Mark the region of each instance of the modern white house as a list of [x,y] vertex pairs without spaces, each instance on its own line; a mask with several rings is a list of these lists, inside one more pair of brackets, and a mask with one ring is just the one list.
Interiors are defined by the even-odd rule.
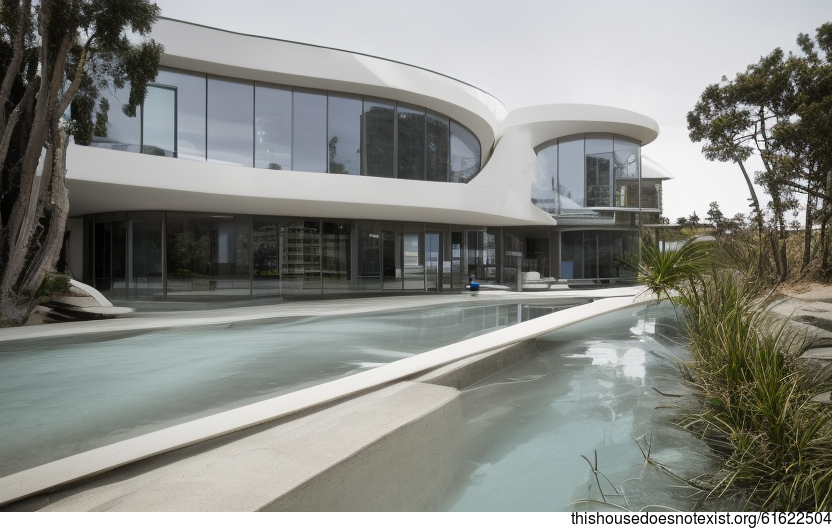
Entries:
[[661,185],[668,175],[641,155],[641,147],[658,137],[658,125],[651,118],[619,108],[558,103],[509,111],[493,95],[458,80],[422,68],[357,53],[230,32],[162,18],[154,28],[152,38],[166,46],[158,76],[137,116],[129,119],[121,110],[127,90],[111,93],[108,132],[88,146],[70,146],[67,179],[71,202],[68,253],[71,273],[115,300],[161,300],[406,292],[448,292],[464,289],[471,274],[483,282],[514,286],[523,271],[559,280],[607,283],[631,280],[634,275],[623,262],[636,251],[640,226],[658,223],[661,212]]

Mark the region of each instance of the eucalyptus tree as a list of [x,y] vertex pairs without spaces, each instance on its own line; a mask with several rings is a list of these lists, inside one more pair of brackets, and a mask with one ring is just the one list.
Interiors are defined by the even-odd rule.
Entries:
[[[108,84],[118,88],[130,84],[130,98],[123,110],[131,116],[143,101],[147,83],[156,77],[162,47],[147,37],[160,12],[155,4],[145,0],[2,0],[0,7],[0,159],[2,166],[0,185],[0,327],[23,324],[36,303],[36,292],[47,271],[55,265],[63,241],[69,201],[65,184],[66,136],[73,133],[79,142],[89,142],[96,126],[101,130],[106,124],[107,102],[99,97]],[[72,101],[79,102],[70,111]]]
[[[772,258],[780,281],[788,275],[785,242],[788,232],[787,212],[799,207],[798,194],[809,197],[805,223],[806,244],[811,244],[811,229],[816,220],[830,215],[815,215],[814,200],[824,200],[824,209],[830,208],[829,185],[821,175],[828,165],[829,144],[832,127],[829,110],[832,105],[832,92],[830,88],[829,53],[832,42],[832,22],[819,27],[815,41],[805,34],[798,35],[799,54],[785,54],[779,47],[730,80],[724,76],[719,84],[708,85],[687,117],[690,139],[695,142],[703,142],[702,153],[710,160],[734,162],[738,165],[748,186],[753,213],[752,217],[761,238],[765,228],[762,208],[753,186],[753,181],[763,186],[770,199],[768,205],[774,225],[769,237]],[[751,177],[745,163],[755,155],[765,168]],[[804,266],[810,253],[808,249],[804,253]]]

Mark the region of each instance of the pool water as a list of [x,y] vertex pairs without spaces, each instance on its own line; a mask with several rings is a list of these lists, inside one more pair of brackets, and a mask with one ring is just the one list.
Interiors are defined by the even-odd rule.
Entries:
[[[470,441],[466,448],[464,470],[458,485],[436,509],[455,511],[567,511],[624,508],[632,510],[655,507],[668,507],[689,511],[701,497],[691,488],[654,464],[646,464],[642,450],[673,472],[688,479],[701,474],[713,464],[708,448],[689,434],[670,423],[680,405],[694,403],[689,390],[682,385],[676,361],[685,357],[685,348],[673,344],[679,342],[674,317],[667,306],[658,308],[653,304],[596,317],[536,339],[537,354],[466,389],[461,396]],[[661,395],[655,390],[684,397],[676,398]]]
[[588,301],[584,299],[558,299],[531,303],[464,303],[367,315],[300,318],[193,327],[136,334],[125,334],[5,343],[0,354],[0,477],[91,449],[342,377]]

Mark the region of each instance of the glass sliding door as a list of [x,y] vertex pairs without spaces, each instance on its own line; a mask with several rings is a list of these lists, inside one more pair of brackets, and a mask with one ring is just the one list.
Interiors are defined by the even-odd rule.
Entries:
[[345,293],[350,290],[351,272],[351,236],[352,226],[350,222],[338,221],[323,221],[322,226],[322,282],[323,293]]
[[396,230],[394,222],[382,222],[382,287],[383,291],[401,291],[403,287],[402,264],[402,239],[400,230]]
[[252,224],[252,261],[253,275],[252,292],[253,296],[266,295],[281,295],[280,266],[281,259],[280,248],[279,227],[277,219],[270,217],[254,217]]
[[434,233],[430,232],[425,234],[424,266],[425,270],[425,286],[428,291],[442,291],[443,265],[442,242],[442,233]]
[[321,290],[320,230],[319,221],[315,220],[282,221],[281,226],[282,250],[282,266],[281,273],[283,293],[289,295],[297,295],[320,294]]
[[403,289],[410,290],[425,290],[425,262],[424,233],[420,231],[412,231],[408,229],[402,235],[402,263]]

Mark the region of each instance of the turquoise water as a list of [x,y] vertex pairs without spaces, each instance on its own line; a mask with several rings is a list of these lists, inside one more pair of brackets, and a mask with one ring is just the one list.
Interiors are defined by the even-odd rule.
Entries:
[[77,453],[372,368],[587,301],[580,299],[562,299],[532,303],[493,304],[469,303],[357,316],[282,319],[100,337],[74,337],[6,344],[0,354],[0,477]]
[[[687,356],[684,347],[674,345],[679,342],[671,312],[651,306],[615,312],[559,330],[536,340],[537,354],[464,390],[461,398],[469,436],[460,484],[437,509],[455,511],[570,511],[614,508],[603,501],[631,510],[661,506],[690,511],[699,497],[687,486],[654,463],[661,463],[677,474],[690,478],[702,473],[713,464],[708,449],[695,438],[670,423],[679,406],[695,403],[682,383],[675,362]],[[662,396],[655,389],[682,397]],[[647,463],[644,453],[649,453],[651,463]]]

